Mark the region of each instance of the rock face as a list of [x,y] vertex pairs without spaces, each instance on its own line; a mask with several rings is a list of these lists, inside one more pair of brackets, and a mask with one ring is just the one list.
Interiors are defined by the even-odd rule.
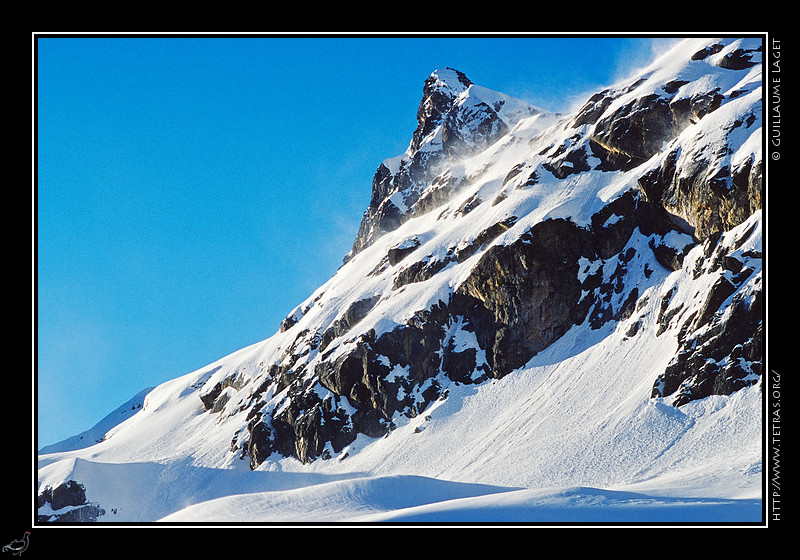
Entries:
[[[734,162],[726,161],[719,152],[712,152],[708,145],[697,144],[692,152],[687,154],[676,148],[667,153],[660,165],[639,178],[640,188],[648,199],[660,205],[685,223],[684,229],[692,233],[700,240],[730,229],[743,221],[762,206],[763,163],[749,158]],[[752,115],[745,120],[733,122],[730,128],[721,131],[726,134],[736,134],[739,127],[746,132],[756,120]]]
[[87,502],[85,489],[83,485],[73,480],[69,480],[53,488],[49,487],[44,488],[37,496],[37,521],[53,523],[92,522],[97,521],[98,517],[104,515],[105,511],[96,503]]
[[758,225],[747,222],[741,226],[723,234],[709,237],[691,263],[693,277],[711,287],[697,295],[695,300],[701,303],[690,310],[686,303],[672,294],[664,300],[662,317],[675,317],[665,321],[665,329],[673,319],[678,325],[678,352],[654,385],[652,397],[673,396],[673,403],[677,406],[714,394],[727,395],[758,382],[762,374],[763,326],[763,294],[760,275],[755,274],[761,269],[762,253],[754,248],[753,235]]
[[[407,152],[378,166],[373,180],[371,201],[339,275],[285,319],[280,328],[280,353],[261,363],[258,375],[214,373],[199,394],[207,414],[242,418],[230,449],[254,469],[275,454],[306,462],[343,456],[359,434],[377,438],[391,432],[399,418],[418,416],[434,400],[444,398],[451,383],[474,384],[501,378],[520,368],[575,327],[604,334],[622,328],[626,337],[674,337],[678,351],[665,370],[654,377],[652,396],[678,406],[712,395],[724,395],[758,382],[761,372],[763,332],[759,211],[762,203],[760,44],[745,40],[693,41],[679,48],[666,60],[628,81],[591,96],[573,116],[552,115],[514,99],[480,87],[452,68],[435,72],[425,81],[415,129]],[[661,297],[656,332],[645,332],[644,307],[652,297]]]
[[[675,79],[649,89],[646,95],[630,95],[649,82],[646,74],[625,87],[605,90],[591,97],[572,120],[571,126],[577,129],[592,124],[588,139],[589,151],[602,162],[597,168],[607,171],[632,169],[657,156],[657,164],[638,178],[639,187],[648,199],[667,210],[682,229],[700,239],[731,229],[762,207],[763,161],[751,152],[737,153],[729,151],[728,147],[739,145],[747,138],[754,143],[761,141],[752,135],[760,135],[760,107],[749,105],[731,120],[712,114],[725,103],[747,103],[742,97],[752,91],[753,84],[736,84],[725,92],[722,87],[698,88],[697,82]],[[692,54],[690,60],[697,61],[713,58],[712,63],[719,68],[744,70],[754,66],[754,57],[760,60],[761,45],[745,48],[714,43]],[[693,127],[702,119],[714,126]]]

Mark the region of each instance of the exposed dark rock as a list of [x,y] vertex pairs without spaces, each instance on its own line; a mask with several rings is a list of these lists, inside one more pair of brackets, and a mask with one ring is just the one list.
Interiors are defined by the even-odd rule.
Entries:
[[708,293],[694,324],[694,330],[707,324],[711,318],[720,308],[723,302],[735,292],[736,286],[723,276],[720,276],[712,286]]
[[620,252],[628,241],[634,229],[638,228],[645,235],[663,235],[675,228],[668,214],[659,207],[649,203],[635,191],[629,190],[612,201],[591,217],[591,229],[596,237],[597,252],[600,258],[606,259]]
[[359,400],[354,388],[362,379],[371,357],[368,346],[360,343],[354,350],[339,357],[334,361],[321,363],[317,368],[320,384],[337,395],[353,396],[353,400]]
[[462,157],[470,154],[477,147],[490,145],[508,132],[509,127],[500,117],[497,112],[499,110],[484,103],[480,103],[466,111],[453,110],[448,112],[443,123],[442,138],[443,153],[447,157]]
[[223,388],[222,386],[222,382],[219,382],[214,385],[207,391],[201,391],[199,397],[204,406],[206,410],[210,410],[213,407],[214,403],[221,393]]
[[656,94],[635,99],[598,121],[591,137],[594,154],[604,161],[604,170],[629,169],[647,160],[658,152],[663,143],[675,134],[673,119],[668,100]]
[[455,259],[459,262],[463,262],[481,250],[484,246],[492,241],[515,224],[517,220],[517,216],[512,216],[496,223],[484,230],[466,245],[455,250]]
[[251,423],[249,442],[247,452],[250,459],[250,466],[254,469],[273,453],[275,446],[272,436],[272,432],[268,426],[261,422]]
[[[455,294],[470,298],[460,304],[466,308],[456,311],[471,323],[477,323],[486,341],[487,361],[499,377],[527,362],[530,358],[562,335],[573,325],[582,321],[581,310],[577,305],[581,294],[581,287],[578,278],[578,259],[583,256],[595,258],[595,248],[589,232],[566,220],[546,220],[538,224],[513,244],[490,247]],[[490,317],[492,325],[484,325]],[[476,306],[484,308],[476,312]]]
[[657,261],[665,268],[672,271],[676,271],[682,269],[684,258],[695,244],[690,242],[680,247],[676,247],[669,244],[665,238],[653,236],[648,243]]
[[570,175],[585,172],[591,169],[587,161],[587,155],[585,146],[578,146],[566,152],[558,158],[554,158],[549,162],[542,163],[542,167],[554,175],[557,179],[563,179]]
[[749,68],[757,64],[752,59],[755,52],[760,52],[761,48],[752,50],[744,49],[737,49],[727,54],[718,61],[717,65],[723,68],[734,70],[740,70]]
[[[402,325],[374,340],[369,334],[360,338],[352,349],[333,360],[322,361],[316,368],[316,374],[320,385],[331,392],[332,400],[321,401],[316,391],[291,390],[290,400],[271,420],[272,432],[265,427],[251,432],[251,467],[255,468],[273,451],[307,462],[324,455],[326,444],[330,442],[333,452],[338,453],[360,433],[375,437],[385,434],[391,427],[392,415],[413,405],[423,407],[409,397],[398,401],[398,383],[386,380],[390,369],[385,362],[408,369],[409,379],[404,381],[407,395],[410,390],[438,373],[441,358],[438,352],[445,334],[446,313],[439,307],[420,314],[407,325]],[[331,403],[338,398],[345,398],[357,411],[350,417]],[[429,391],[427,398],[436,398],[438,393]]]
[[658,328],[655,335],[659,336],[671,327],[673,318],[681,312],[683,308],[682,304],[671,305],[672,298],[676,289],[672,288],[661,298],[658,317],[657,316]]
[[411,213],[416,216],[428,213],[432,210],[441,206],[450,199],[455,190],[454,188],[448,185],[441,185],[437,186],[433,186],[425,191],[415,202]]
[[518,185],[517,189],[524,189],[535,185],[540,181],[540,177],[535,168],[529,175],[525,183]]
[[592,155],[596,158],[600,160],[600,164],[595,169],[602,171],[616,171],[621,170],[625,171],[631,169],[640,163],[631,155],[621,151],[613,149],[609,146],[601,144],[590,137],[589,140],[589,145]]
[[[369,334],[360,338],[352,349],[335,359],[320,362],[315,372],[320,385],[331,392],[331,399],[320,399],[319,392],[300,386],[290,386],[289,398],[278,412],[266,417],[255,415],[248,426],[249,438],[247,449],[251,468],[255,468],[273,453],[294,457],[305,463],[325,455],[327,443],[336,454],[354,440],[358,432],[377,438],[392,428],[391,419],[394,413],[416,414],[439,396],[441,387],[433,382],[416,397],[411,396],[414,389],[439,374],[442,358],[441,351],[449,318],[446,306],[442,304],[419,314],[410,322],[384,334],[376,340]],[[386,362],[407,369],[408,377],[396,382],[386,380],[390,369]],[[341,397],[357,410],[350,416],[333,403]],[[406,398],[398,400],[398,389],[402,385]]]
[[684,97],[674,98],[669,105],[676,131],[682,130],[691,124],[695,124],[707,114],[712,112],[721,106],[724,96],[719,92],[719,88],[715,90],[696,94],[690,97]]
[[290,386],[287,402],[279,409],[266,416],[259,414],[253,417],[248,426],[249,439],[246,447],[250,463],[250,467],[254,469],[273,453],[295,458],[305,463],[310,462],[319,457],[324,455],[329,441],[336,453],[355,438],[348,428],[350,422],[340,410],[328,399],[323,399],[305,383],[298,386]]
[[[763,338],[763,293],[759,282],[750,296],[738,290],[753,272],[746,264],[731,255],[721,255],[720,237],[716,235],[716,240],[705,242],[705,264],[700,274],[719,274],[698,311],[685,319],[677,336],[680,345],[676,355],[656,381],[652,393],[653,397],[674,396],[674,405],[679,406],[712,395],[727,395],[758,382],[762,374]],[[662,320],[667,322],[669,301],[662,301]],[[743,258],[748,259],[761,257],[752,255]],[[728,250],[735,250],[736,244]],[[748,236],[747,231],[741,240]]]
[[[661,165],[652,169],[641,176],[637,182],[648,200],[665,209],[676,226],[700,240],[714,234],[729,230],[745,220],[762,206],[762,164],[748,161],[735,169],[725,166],[715,169],[710,162],[699,158],[695,159],[685,158],[678,169],[679,150],[673,150],[664,157]],[[747,126],[745,121],[737,126]]]
[[456,351],[451,340],[445,347],[442,360],[442,370],[447,372],[448,377],[454,381],[465,383],[469,383],[478,365],[477,360],[477,350],[471,347],[461,351]]
[[380,300],[380,296],[369,297],[352,303],[345,311],[343,315],[338,319],[322,334],[319,345],[320,351],[324,350],[335,339],[347,333],[350,329],[364,318]]
[[702,60],[713,54],[720,52],[724,47],[722,44],[716,43],[716,44],[708,46],[698,51],[691,56],[691,60],[697,61]]
[[408,370],[408,377],[412,382],[420,383],[436,375],[440,371],[442,343],[445,337],[451,318],[451,311],[444,302],[440,302],[426,311],[418,312],[406,325],[401,325],[379,337],[374,344],[374,349],[377,354],[387,357],[392,366],[398,365]]
[[735,273],[739,273],[743,267],[743,263],[735,257],[728,255],[726,255],[723,259],[722,265],[725,269]]
[[304,412],[294,423],[294,429],[296,441],[295,445],[297,457],[301,462],[306,463],[322,455],[325,446],[331,435],[327,433],[327,425],[323,425],[322,415],[321,411],[320,404],[315,404],[311,409]]
[[615,318],[615,320],[622,321],[630,317],[635,309],[639,294],[638,287],[634,286],[630,291],[623,301]]
[[[535,225],[507,245],[485,246],[517,222],[515,216],[494,225],[459,250],[452,250],[444,260],[427,257],[399,270],[395,277],[395,287],[427,279],[447,265],[484,251],[462,284],[455,289],[449,300],[417,313],[410,321],[376,337],[372,331],[359,336],[349,348],[319,362],[312,377],[303,387],[287,380],[293,373],[280,369],[274,373],[275,382],[289,388],[289,396],[278,412],[251,420],[247,450],[253,469],[274,452],[306,462],[330,455],[327,449],[339,454],[360,432],[377,438],[392,429],[393,414],[417,415],[441,394],[439,374],[459,383],[475,383],[503,376],[524,364],[574,326],[586,320],[592,328],[633,315],[640,293],[636,286],[626,287],[624,280],[637,249],[627,245],[635,230],[656,240],[673,230],[674,224],[664,210],[646,200],[642,194],[632,189],[610,203],[594,216],[588,229],[564,219],[549,219]],[[606,284],[601,270],[581,278],[578,267],[580,258],[614,267]],[[474,334],[477,347],[455,348],[448,335],[455,326]],[[376,302],[364,301],[340,318],[342,329],[352,327]],[[667,328],[680,309],[669,309],[666,297],[660,319]],[[356,411],[347,415],[335,402],[342,398]],[[315,381],[331,396],[323,401],[320,391],[309,390]],[[641,324],[637,322],[628,329],[628,336],[634,336]],[[324,349],[333,338],[323,335],[320,349]],[[388,375],[394,368],[401,368],[402,376]]]
[[626,337],[631,338],[635,336],[640,330],[642,325],[642,321],[638,320],[631,324],[626,332]]
[[87,523],[96,522],[100,516],[105,515],[105,510],[101,508],[96,504],[86,504],[73,508],[59,514],[45,515],[37,515],[37,521],[47,523]]
[[447,88],[439,87],[437,76],[433,75],[427,78],[423,86],[423,98],[417,110],[417,128],[413,135],[411,143],[411,150],[416,151],[421,147],[423,139],[435,129],[449,113],[456,95],[470,86],[472,82],[461,72],[452,70],[457,77],[459,84],[449,84]]
[[52,512],[37,514],[37,522],[60,523],[94,522],[106,512],[98,504],[87,501],[84,485],[73,480],[69,480],[53,488],[49,487],[45,488],[37,495],[37,510],[49,505]]
[[464,215],[468,214],[480,205],[483,201],[476,195],[466,200],[456,211],[456,214]]
[[577,128],[586,124],[595,124],[600,117],[610,105],[616,97],[610,90],[604,90],[591,96],[584,105],[578,112],[572,123],[573,128]]
[[207,411],[214,412],[218,412],[222,410],[228,399],[227,393],[223,393],[224,390],[232,386],[235,389],[239,389],[243,386],[235,373],[228,376],[224,379],[218,382],[209,388],[203,387],[200,392],[200,399]]
[[293,326],[297,323],[297,319],[294,315],[290,315],[285,318],[281,323],[279,327],[279,332],[284,332]]
[[664,91],[669,94],[673,94],[677,92],[680,87],[689,83],[688,81],[684,80],[674,80],[667,83],[663,86]]
[[420,246],[420,242],[416,237],[404,243],[389,249],[387,254],[389,263],[392,267],[396,265],[407,256],[413,252]]
[[763,327],[761,315],[761,302],[760,291],[751,304],[742,299],[734,302],[730,318],[696,336],[691,337],[684,342],[677,355],[657,380],[652,393],[653,398],[675,395],[674,406],[681,406],[689,402],[712,395],[728,395],[739,389],[755,384],[761,376],[762,364]]
[[57,510],[67,506],[76,506],[84,504],[86,501],[85,487],[81,484],[74,481],[70,480],[52,489],[51,496],[51,502],[53,509]]
[[434,259],[429,255],[423,259],[401,269],[396,275],[393,282],[393,289],[398,289],[405,285],[412,283],[421,282],[429,279],[437,273],[447,267],[447,265],[457,260],[454,252],[451,252],[442,259]]
[[526,165],[521,163],[514,166],[506,175],[501,185],[504,186],[513,179],[521,173],[525,169]]

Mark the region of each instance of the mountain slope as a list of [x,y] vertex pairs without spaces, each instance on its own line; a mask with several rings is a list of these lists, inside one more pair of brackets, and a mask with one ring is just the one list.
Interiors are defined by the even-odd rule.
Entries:
[[102,506],[101,521],[199,520],[323,520],[462,519],[564,520],[567,511],[594,521],[606,513],[614,520],[724,517],[750,521],[760,519],[761,442],[762,260],[761,48],[759,39],[686,40],[632,78],[591,96],[574,115],[556,115],[472,83],[463,73],[450,69],[435,71],[424,84],[415,133],[405,153],[380,164],[373,180],[371,200],[350,253],[339,271],[287,317],[276,335],[150,391],[140,411],[114,428],[95,446],[39,455],[40,516],[55,521],[62,511],[45,498],[71,480],[85,486],[84,502]]
[[142,391],[102,419],[90,429],[55,444],[46,446],[38,450],[38,454],[47,454],[81,449],[103,441],[107,433],[119,424],[134,414],[142,407],[145,397],[153,388],[149,388]]

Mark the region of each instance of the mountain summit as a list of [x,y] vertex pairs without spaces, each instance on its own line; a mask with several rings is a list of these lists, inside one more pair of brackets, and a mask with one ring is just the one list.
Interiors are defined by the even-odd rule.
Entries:
[[[199,520],[216,521],[447,519],[496,520],[506,512],[514,520],[558,520],[549,503],[564,504],[574,520],[598,518],[585,504],[649,504],[626,512],[623,518],[680,519],[683,514],[752,520],[760,517],[763,317],[762,250],[762,47],[760,39],[686,39],[635,75],[592,95],[574,114],[558,115],[472,83],[462,72],[448,68],[435,71],[424,82],[416,129],[405,152],[378,165],[370,199],[351,251],[336,274],[290,313],[272,337],[151,390],[139,411],[106,432],[102,443],[39,455],[39,517],[54,522],[80,506],[101,521]],[[691,500],[715,496],[714,505]]]
[[375,173],[369,207],[365,212],[352,250],[345,260],[349,259],[381,235],[396,228],[410,218],[420,215],[442,203],[449,187],[435,180],[448,162],[465,158],[484,149],[501,138],[521,119],[541,113],[541,110],[515,98],[475,85],[461,72],[450,68],[446,68],[432,72],[423,85],[423,95],[417,113],[417,125],[408,148],[404,154],[383,162]]

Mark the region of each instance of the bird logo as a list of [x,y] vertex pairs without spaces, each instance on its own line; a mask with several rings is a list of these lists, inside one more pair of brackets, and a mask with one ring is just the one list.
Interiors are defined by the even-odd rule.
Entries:
[[26,530],[22,538],[23,539],[16,539],[11,542],[3,547],[3,552],[10,552],[15,555],[19,556],[28,548],[29,542],[29,538],[30,532]]

